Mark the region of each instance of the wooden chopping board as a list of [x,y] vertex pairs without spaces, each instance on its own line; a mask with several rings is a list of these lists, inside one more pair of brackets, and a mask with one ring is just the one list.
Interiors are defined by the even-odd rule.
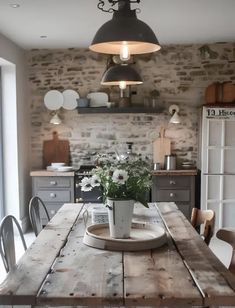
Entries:
[[156,139],[153,143],[153,162],[156,163],[160,163],[161,165],[162,168],[164,164],[165,155],[170,155],[171,153],[171,141],[169,138],[165,138],[165,129],[163,128],[161,128],[160,133],[160,137]]
[[45,168],[50,165],[51,165],[52,162],[62,162],[66,164],[67,165],[69,165],[70,161],[70,150],[69,141],[67,140],[59,140],[57,132],[53,132],[52,136],[52,140],[45,140],[43,143],[43,167]]

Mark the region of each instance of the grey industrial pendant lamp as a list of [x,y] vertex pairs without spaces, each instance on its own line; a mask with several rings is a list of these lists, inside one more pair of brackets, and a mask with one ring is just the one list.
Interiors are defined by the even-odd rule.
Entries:
[[100,27],[95,36],[89,48],[93,51],[100,53],[111,54],[119,54],[122,61],[128,60],[131,54],[141,54],[154,52],[160,49],[161,47],[152,29],[145,23],[137,18],[136,11],[131,9],[131,3],[139,3],[141,0],[109,0],[109,3],[111,3],[112,7],[116,4],[118,5],[118,9],[116,10],[112,8],[108,10],[104,10],[104,1],[99,0],[98,8],[106,12],[113,12],[113,18]]
[[118,64],[120,65],[116,65],[112,66],[106,70],[102,78],[101,83],[103,85],[111,86],[116,85],[118,85],[122,90],[126,88],[127,87],[125,86],[142,84],[143,82],[138,72],[133,68],[129,65],[125,64]]

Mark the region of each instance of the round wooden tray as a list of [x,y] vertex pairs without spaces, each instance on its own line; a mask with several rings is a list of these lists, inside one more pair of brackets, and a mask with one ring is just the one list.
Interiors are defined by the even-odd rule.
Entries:
[[83,243],[89,246],[100,249],[118,251],[138,251],[156,248],[161,246],[166,243],[167,239],[166,234],[164,229],[158,225],[150,224],[132,223],[130,238],[126,239],[119,239],[111,238],[109,234],[109,224],[98,224],[87,227],[86,231],[84,236]]

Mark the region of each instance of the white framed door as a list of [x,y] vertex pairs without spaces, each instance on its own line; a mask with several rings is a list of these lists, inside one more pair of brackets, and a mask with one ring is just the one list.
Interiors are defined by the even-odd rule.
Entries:
[[5,213],[4,208],[4,180],[3,161],[3,136],[2,115],[3,117],[2,108],[2,89],[1,70],[1,66],[0,68],[0,220],[4,217]]
[[224,227],[235,227],[235,144],[235,108],[211,108],[203,107],[202,136],[202,166],[201,189],[201,209],[213,209],[216,214],[216,229]]

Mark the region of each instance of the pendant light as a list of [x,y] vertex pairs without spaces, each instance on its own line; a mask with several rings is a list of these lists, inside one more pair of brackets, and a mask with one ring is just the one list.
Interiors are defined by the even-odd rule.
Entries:
[[[100,27],[95,36],[89,48],[93,51],[100,53],[111,54],[119,54],[121,59],[124,61],[128,60],[131,54],[141,54],[154,52],[160,49],[161,47],[152,29],[145,23],[137,18],[136,14],[136,10],[131,10],[131,3],[139,3],[141,0],[109,0],[113,7],[118,2],[118,10],[110,9],[113,13],[113,18]],[[103,9],[104,1],[100,1],[97,7],[103,11],[111,12]]]
[[125,64],[118,64],[120,65],[116,65],[112,66],[106,70],[102,78],[101,83],[103,85],[111,86],[116,85],[118,85],[123,91],[127,86],[131,85],[135,85],[142,84],[143,82],[141,77],[137,71],[129,65]]

